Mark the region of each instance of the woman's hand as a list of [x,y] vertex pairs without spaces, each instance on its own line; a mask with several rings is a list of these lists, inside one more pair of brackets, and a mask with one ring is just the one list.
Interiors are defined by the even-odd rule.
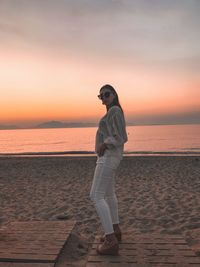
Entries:
[[99,148],[98,153],[99,156],[103,156],[106,149],[108,148],[106,144],[104,143],[102,144],[101,144]]

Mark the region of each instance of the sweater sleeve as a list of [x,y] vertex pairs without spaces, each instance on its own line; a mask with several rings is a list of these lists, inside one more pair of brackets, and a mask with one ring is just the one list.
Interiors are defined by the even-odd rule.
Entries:
[[122,145],[128,140],[127,137],[125,126],[125,121],[123,115],[121,111],[115,111],[114,114],[111,114],[107,121],[109,133],[109,135],[104,141],[105,144],[107,144],[108,148],[118,147],[118,146]]

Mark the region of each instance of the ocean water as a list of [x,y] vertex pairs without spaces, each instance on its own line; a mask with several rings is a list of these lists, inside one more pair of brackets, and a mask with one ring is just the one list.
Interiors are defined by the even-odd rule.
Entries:
[[[78,154],[94,154],[95,136],[97,128],[95,127],[89,127],[87,128],[66,128],[44,129],[29,129],[7,130],[0,130],[0,154],[4,154],[9,153],[14,154],[18,153],[35,154],[54,154],[61,155],[71,153],[75,155]],[[124,148],[124,153],[128,155],[137,154],[200,154],[200,124],[189,124],[187,125],[167,125],[135,126],[127,126],[128,140]]]

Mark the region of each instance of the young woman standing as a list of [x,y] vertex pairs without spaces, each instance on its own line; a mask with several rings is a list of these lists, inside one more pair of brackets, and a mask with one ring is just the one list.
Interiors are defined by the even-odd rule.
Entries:
[[126,130],[125,120],[123,111],[119,102],[118,95],[114,88],[110,85],[104,85],[100,90],[98,97],[102,100],[102,104],[106,105],[107,113],[103,116],[99,122],[99,126],[96,134],[95,151],[97,155],[97,161],[90,193],[90,197],[94,204],[104,230],[105,234],[101,239],[102,243],[97,248],[97,253],[102,254],[117,255],[119,247],[118,242],[121,242],[121,231],[119,226],[118,203],[115,191],[115,177],[116,171],[123,157],[124,143],[128,141]]

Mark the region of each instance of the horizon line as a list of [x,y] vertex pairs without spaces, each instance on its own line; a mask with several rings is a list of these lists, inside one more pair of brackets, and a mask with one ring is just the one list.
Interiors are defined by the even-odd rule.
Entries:
[[[66,126],[47,126],[43,127],[35,126],[26,126],[8,125],[1,125],[0,123],[0,130],[13,130],[32,129],[49,129],[72,128],[87,128],[98,127],[98,123],[90,123],[84,122],[86,123],[68,123],[72,125]],[[200,124],[200,122],[177,122],[173,123],[168,122],[154,123],[136,123],[130,122],[125,124],[127,125],[125,126],[149,126],[168,125],[188,125],[193,124],[191,125],[196,125]],[[83,125],[77,125],[79,124],[85,124]],[[77,124],[76,126],[74,125],[74,127],[73,124]],[[4,128],[1,128],[2,127]]]

